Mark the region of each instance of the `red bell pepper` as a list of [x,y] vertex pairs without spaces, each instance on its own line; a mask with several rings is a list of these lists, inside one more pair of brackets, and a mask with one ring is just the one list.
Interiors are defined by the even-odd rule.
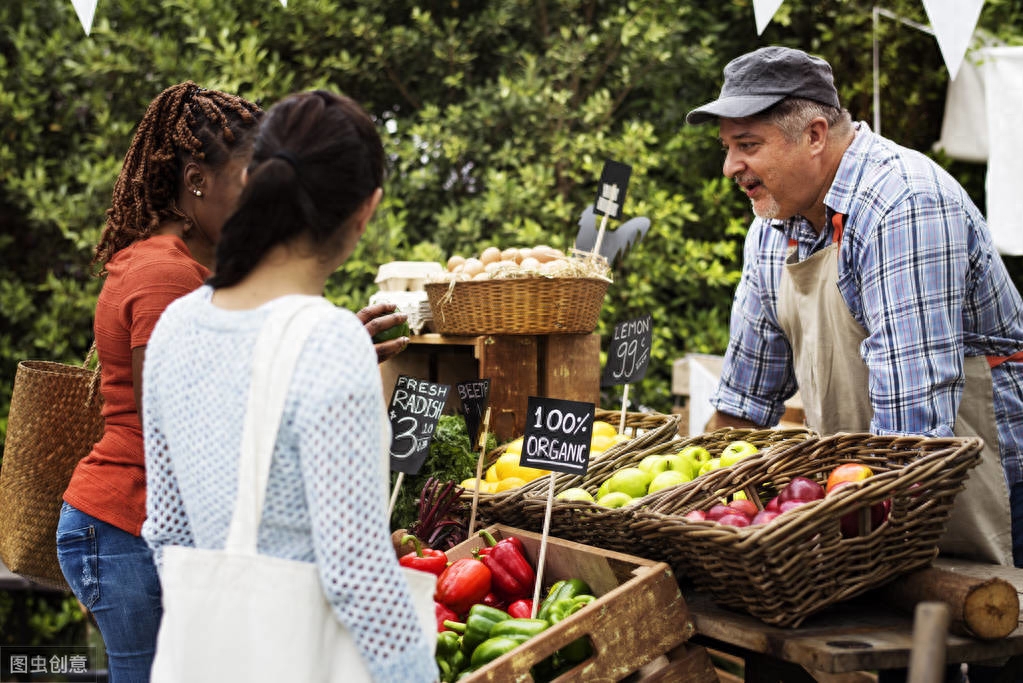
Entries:
[[473,605],[481,602],[491,590],[492,574],[491,570],[479,560],[472,558],[462,558],[451,563],[437,579],[435,600],[445,605],[460,615],[466,614]]
[[419,539],[412,535],[405,535],[402,539],[402,544],[412,542],[415,550],[399,558],[399,562],[401,566],[426,572],[439,576],[447,568],[448,559],[444,551],[427,548],[424,550]]
[[520,540],[514,537],[508,537],[499,542],[485,529],[479,532],[489,546],[489,551],[485,547],[478,558],[492,571],[493,590],[498,596],[510,601],[532,596],[535,582],[535,573],[523,550],[523,546]]
[[520,599],[511,603],[508,607],[507,612],[514,618],[522,618],[527,619],[532,617],[533,599]]
[[482,604],[500,609],[505,610],[507,606],[507,602],[491,590],[485,597],[482,602]]
[[457,621],[459,617],[455,612],[443,604],[435,600],[435,613],[437,628],[437,632],[440,633],[451,629],[444,625],[444,621]]

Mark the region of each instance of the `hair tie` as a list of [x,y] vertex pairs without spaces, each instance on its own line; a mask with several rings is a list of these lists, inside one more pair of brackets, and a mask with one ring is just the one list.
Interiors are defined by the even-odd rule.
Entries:
[[272,155],[272,158],[277,158],[281,159],[285,161],[290,165],[297,171],[298,163],[297,159],[290,152],[281,150],[277,152]]

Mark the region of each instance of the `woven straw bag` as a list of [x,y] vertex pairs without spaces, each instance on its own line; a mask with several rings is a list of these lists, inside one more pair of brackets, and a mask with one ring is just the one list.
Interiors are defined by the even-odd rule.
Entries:
[[69,589],[58,564],[55,538],[63,494],[78,461],[89,453],[93,445],[102,435],[101,401],[98,390],[99,368],[91,370],[87,367],[94,351],[95,345],[87,355],[83,367],[45,361],[21,361],[17,367],[7,426],[6,440],[0,474],[0,558],[11,571],[44,586],[64,590]]

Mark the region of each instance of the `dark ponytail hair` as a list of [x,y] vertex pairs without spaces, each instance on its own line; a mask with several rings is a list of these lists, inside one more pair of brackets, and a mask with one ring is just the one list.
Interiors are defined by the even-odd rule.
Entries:
[[247,180],[235,212],[225,223],[216,252],[216,272],[207,282],[215,288],[231,286],[245,278],[271,248],[307,233],[315,245],[328,245],[342,237],[352,215],[382,184],[384,177],[384,155],[381,140],[374,124],[364,110],[351,98],[318,90],[289,96],[268,110],[257,134]]

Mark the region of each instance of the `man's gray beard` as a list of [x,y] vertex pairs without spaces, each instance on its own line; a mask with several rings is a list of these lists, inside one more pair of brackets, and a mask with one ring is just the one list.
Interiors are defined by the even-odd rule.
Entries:
[[755,203],[751,198],[751,207],[753,210],[756,217],[766,220],[773,220],[777,218],[780,212],[780,207],[777,202],[772,198],[766,210],[758,212],[755,207]]

